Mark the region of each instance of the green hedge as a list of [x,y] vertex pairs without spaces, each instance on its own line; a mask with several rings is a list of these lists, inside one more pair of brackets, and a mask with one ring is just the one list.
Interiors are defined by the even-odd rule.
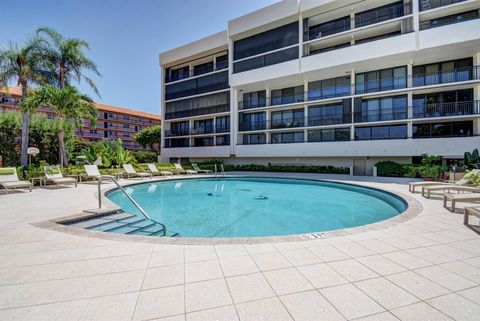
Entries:
[[432,178],[439,181],[442,172],[447,170],[448,168],[437,165],[421,165],[405,164],[401,164],[391,161],[382,161],[377,163],[376,162],[377,172],[377,176],[396,177],[425,178]]
[[[317,173],[340,174],[349,174],[349,167],[318,166],[304,165],[280,165],[274,164],[262,165],[252,164],[238,165],[234,165],[224,164],[224,171],[252,171],[275,172],[288,172],[311,173]],[[215,162],[203,162],[201,163],[197,163],[201,169],[205,169],[214,170]],[[188,168],[185,165],[184,168]]]

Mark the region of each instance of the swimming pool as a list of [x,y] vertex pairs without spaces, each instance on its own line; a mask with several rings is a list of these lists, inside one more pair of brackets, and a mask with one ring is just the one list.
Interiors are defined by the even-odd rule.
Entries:
[[[211,178],[189,179],[159,181],[128,186],[126,190],[144,209],[153,219],[166,225],[168,230],[177,232],[183,237],[210,238],[254,237],[263,236],[278,236],[326,231],[359,226],[385,220],[401,213],[407,209],[406,201],[392,194],[371,188],[347,184],[321,181],[275,178],[263,178],[241,177],[218,180]],[[114,203],[127,212],[140,215],[138,211],[120,191],[115,190],[105,195]]]

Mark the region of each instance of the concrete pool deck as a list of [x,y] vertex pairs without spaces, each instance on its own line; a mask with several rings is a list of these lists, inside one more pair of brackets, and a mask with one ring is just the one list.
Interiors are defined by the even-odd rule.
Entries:
[[125,241],[83,236],[36,227],[34,223],[80,213],[97,206],[96,184],[79,184],[78,188],[36,189],[31,193],[0,194],[0,320],[161,320],[165,321],[192,320],[418,320],[477,320],[480,313],[480,236],[462,224],[463,216],[444,209],[440,201],[409,193],[405,179],[361,178],[338,175],[263,173],[264,176],[332,179],[385,189],[410,196],[419,202],[424,209],[417,215],[395,225],[313,240],[248,244],[185,245]]

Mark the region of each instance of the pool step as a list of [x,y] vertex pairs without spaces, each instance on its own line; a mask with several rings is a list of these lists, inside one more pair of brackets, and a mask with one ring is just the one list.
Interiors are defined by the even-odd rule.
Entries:
[[106,232],[132,235],[153,236],[165,236],[172,237],[179,236],[179,234],[174,232],[167,231],[166,234],[162,225],[154,221],[121,211],[116,211],[116,212],[72,222],[67,223],[66,225],[91,230]]

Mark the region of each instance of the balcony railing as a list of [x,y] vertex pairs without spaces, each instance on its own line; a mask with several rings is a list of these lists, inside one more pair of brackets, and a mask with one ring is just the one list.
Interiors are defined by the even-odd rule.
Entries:
[[209,66],[199,67],[201,68],[192,69],[187,72],[165,76],[165,83],[182,80],[189,79],[189,78],[212,72],[221,70],[229,68],[228,67],[228,62],[226,61]]
[[468,13],[470,14],[464,15],[463,14],[457,15],[453,15],[445,17],[443,17],[439,19],[435,19],[424,21],[419,23],[420,30],[425,30],[457,23],[473,20],[478,19],[480,18],[480,16],[477,11],[472,11]]
[[476,115],[480,114],[480,101],[476,100],[477,101],[456,102],[446,103],[430,104],[419,106],[413,106],[413,118],[427,118],[442,117],[455,116],[472,115]]
[[341,19],[310,28],[309,30],[304,32],[304,41],[307,41],[324,37],[334,34],[346,31],[351,29],[351,21],[350,17]]
[[402,120],[408,118],[408,111],[407,107],[400,107],[398,108],[388,108],[364,111],[362,112],[354,112],[354,120],[356,123],[369,122],[383,121]]
[[446,83],[457,82],[463,81],[476,80],[480,79],[480,66],[469,66],[471,67],[457,68],[451,71],[445,71],[432,73],[418,74],[413,75],[412,78],[413,87],[433,85]]
[[465,1],[467,0],[420,0],[419,3],[419,9],[420,11],[424,11],[449,5]]
[[165,119],[172,119],[189,117],[202,115],[220,113],[227,112],[231,109],[229,104],[224,104],[222,105],[210,106],[188,110],[172,112],[166,112],[165,115]]
[[393,19],[406,15],[411,14],[411,3],[401,3],[399,4],[385,7],[363,13],[360,13],[355,16],[355,28],[363,27],[369,25],[374,24]]

